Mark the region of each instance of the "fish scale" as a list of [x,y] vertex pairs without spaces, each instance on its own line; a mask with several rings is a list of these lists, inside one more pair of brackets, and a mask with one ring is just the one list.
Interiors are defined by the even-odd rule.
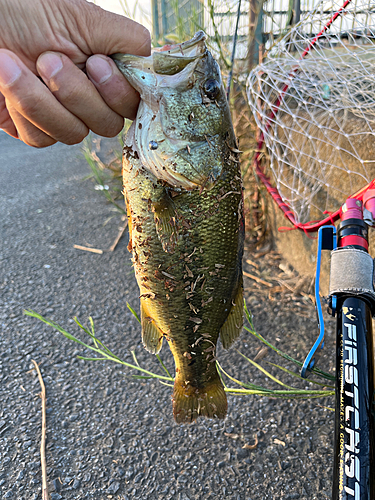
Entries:
[[[221,83],[214,100],[202,99],[205,82],[220,78],[220,72],[210,53],[206,49],[202,35],[198,34],[183,47],[190,50],[188,63],[182,59],[181,70],[163,77],[154,89],[149,85],[155,75],[142,78],[144,71],[155,71],[151,60],[145,66],[143,58],[139,58],[138,68],[134,57],[118,56],[116,62],[123,73],[140,93],[143,101],[142,110],[130,129],[125,142],[123,170],[124,190],[131,234],[129,248],[132,252],[136,278],[140,288],[142,335],[143,343],[148,350],[155,353],[159,351],[165,338],[174,356],[176,371],[173,399],[173,414],[178,423],[190,422],[200,416],[224,418],[227,410],[226,396],[216,366],[216,346],[219,336],[225,348],[229,347],[238,336],[242,328],[243,314],[242,258],[244,233],[242,187],[237,148],[224,91]],[[152,164],[152,157],[145,154],[152,139],[145,131],[152,131],[152,126],[143,121],[152,114],[162,127],[167,147],[177,149],[171,160],[174,168],[168,167],[168,183]],[[191,155],[190,163],[182,163],[186,150],[186,139],[193,150],[198,147],[199,155]],[[200,122],[195,128],[191,115],[193,106]],[[212,165],[212,144],[215,144],[216,167]],[[177,71],[181,55],[175,57],[173,71]],[[185,141],[179,150],[175,141],[180,137]],[[142,137],[136,140],[136,128],[142,129]],[[156,97],[164,104],[155,110]],[[177,176],[174,185],[170,180],[175,171]],[[174,53],[173,48],[167,52],[171,60]],[[175,126],[174,134],[170,135],[170,126]],[[164,52],[157,52],[159,62]],[[187,122],[193,124],[190,128],[183,127]],[[216,117],[214,127],[210,122]],[[165,64],[162,71],[169,71]]]

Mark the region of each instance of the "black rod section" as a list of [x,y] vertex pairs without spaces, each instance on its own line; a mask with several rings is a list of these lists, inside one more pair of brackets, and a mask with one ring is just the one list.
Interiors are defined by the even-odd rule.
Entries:
[[375,500],[375,471],[370,468],[375,465],[374,394],[374,370],[372,324],[371,310],[366,301],[356,297],[341,298],[337,310],[337,363],[335,442],[335,449],[333,479],[333,500]]
[[233,39],[233,44],[231,60],[231,65],[227,83],[227,89],[226,96],[227,94],[227,99],[229,102],[230,91],[232,78],[233,76],[234,64],[236,48],[238,32],[239,22],[240,17],[241,13],[241,0],[239,0],[237,14],[235,31]]

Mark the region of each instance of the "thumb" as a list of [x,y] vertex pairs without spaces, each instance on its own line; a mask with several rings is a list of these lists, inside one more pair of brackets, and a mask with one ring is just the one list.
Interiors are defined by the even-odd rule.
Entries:
[[149,31],[142,25],[124,16],[109,12],[92,3],[84,2],[85,8],[84,19],[85,33],[82,33],[82,26],[80,29],[80,35],[84,34],[85,40],[91,53],[109,55],[118,52],[144,56],[150,55],[151,45],[151,39]]

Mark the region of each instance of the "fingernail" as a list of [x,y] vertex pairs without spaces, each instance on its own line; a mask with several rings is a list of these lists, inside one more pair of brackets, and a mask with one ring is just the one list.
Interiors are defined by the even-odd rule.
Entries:
[[17,64],[8,54],[4,53],[0,53],[0,86],[7,87],[13,84],[18,78],[21,74],[21,70]]
[[63,65],[61,57],[55,54],[51,53],[45,53],[40,56],[37,62],[38,71],[40,75],[48,80],[52,78],[62,69]]
[[94,56],[88,60],[86,66],[88,72],[90,77],[98,84],[102,84],[106,82],[113,74],[111,65],[103,58],[99,56]]

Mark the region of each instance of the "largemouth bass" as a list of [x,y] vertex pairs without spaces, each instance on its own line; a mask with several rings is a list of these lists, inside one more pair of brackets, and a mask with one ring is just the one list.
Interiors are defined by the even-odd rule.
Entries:
[[199,32],[190,41],[156,50],[148,57],[118,54],[112,56],[120,70],[142,97],[138,112],[125,140],[123,170],[124,193],[127,207],[130,235],[129,248],[132,252],[136,278],[140,289],[142,338],[145,348],[152,353],[158,353],[165,337],[174,356],[176,372],[173,396],[173,414],[178,423],[192,422],[199,416],[224,418],[227,410],[227,400],[215,363],[216,347],[219,335],[224,348],[228,348],[239,335],[243,324],[243,290],[242,263],[244,231],[242,185],[237,146],[219,67],[205,45],[206,34]]

